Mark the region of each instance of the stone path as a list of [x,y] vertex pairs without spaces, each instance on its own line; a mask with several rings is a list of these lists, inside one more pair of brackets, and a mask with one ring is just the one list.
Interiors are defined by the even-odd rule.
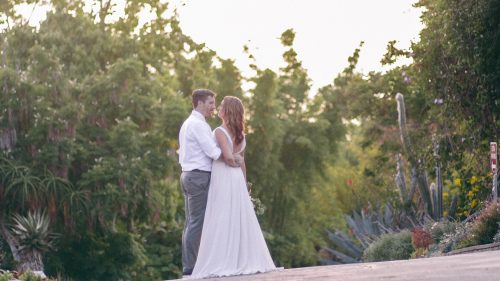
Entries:
[[439,281],[443,280],[464,281],[500,281],[500,251],[496,251],[490,251],[449,256],[429,258],[406,260],[383,262],[325,266],[309,267],[283,270],[278,272],[241,276],[206,279],[202,279],[206,281],[272,281],[327,280],[367,281],[388,280],[401,280],[408,281],[412,280]]

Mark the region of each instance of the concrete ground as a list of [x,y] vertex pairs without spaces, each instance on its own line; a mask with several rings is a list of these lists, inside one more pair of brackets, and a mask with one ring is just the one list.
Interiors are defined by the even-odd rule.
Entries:
[[289,269],[268,273],[249,275],[207,279],[202,279],[206,281],[274,281],[281,280],[285,281],[306,280],[338,280],[357,281],[398,280],[411,281],[409,280],[436,281],[446,280],[461,281],[500,281],[500,250],[490,251],[464,254],[440,257],[372,263],[364,263],[341,265],[323,266]]

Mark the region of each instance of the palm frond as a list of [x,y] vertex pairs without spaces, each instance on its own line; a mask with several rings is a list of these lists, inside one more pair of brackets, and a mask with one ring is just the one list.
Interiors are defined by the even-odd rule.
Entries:
[[5,189],[5,196],[10,199],[11,203],[18,205],[23,210],[28,202],[32,201],[35,202],[39,202],[43,198],[44,194],[40,179],[32,174],[28,168],[22,166],[18,166],[8,172],[7,177],[11,179],[7,183]]

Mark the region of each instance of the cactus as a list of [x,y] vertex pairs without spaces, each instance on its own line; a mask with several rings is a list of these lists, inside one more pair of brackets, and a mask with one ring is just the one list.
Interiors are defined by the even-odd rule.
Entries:
[[439,153],[439,143],[435,134],[432,136],[433,150],[433,156],[435,160],[436,165],[435,166],[436,179],[437,185],[436,196],[434,204],[435,216],[436,219],[441,219],[443,216],[443,183],[441,171],[441,165]]
[[439,202],[438,197],[437,185],[433,182],[430,186],[431,197],[433,206],[433,212],[434,210],[433,217],[438,218],[439,218],[439,213],[438,215],[439,210],[438,206]]
[[400,137],[402,144],[403,142],[403,147],[406,151],[407,147],[406,145],[410,146],[410,141],[406,127],[406,114],[405,109],[404,98],[402,94],[397,92],[396,96],[398,115],[398,121],[400,132]]
[[452,218],[455,217],[457,206],[458,201],[458,197],[455,195],[453,195],[450,206],[448,213],[448,218]]
[[398,188],[399,188],[400,194],[401,203],[406,204],[409,200],[409,198],[406,187],[406,183],[405,178],[403,166],[402,156],[403,155],[399,154],[396,156],[397,168],[397,173],[395,177],[395,181]]
[[413,198],[416,190],[417,184],[417,172],[416,168],[412,166],[411,169],[410,178],[411,180],[410,185],[410,189],[408,201],[409,199],[410,203]]
[[[437,139],[433,136],[433,155],[436,162],[435,170],[436,174],[436,182],[429,187],[427,174],[423,163],[416,155],[412,147],[406,124],[406,118],[404,98],[399,92],[396,96],[400,134],[403,150],[408,159],[410,174],[410,188],[408,189],[405,177],[403,156],[399,153],[396,157],[397,171],[394,179],[400,193],[400,197],[403,208],[394,211],[388,203],[377,213],[363,211],[359,212],[354,212],[352,216],[346,216],[346,221],[352,234],[350,237],[339,231],[332,232],[328,231],[328,236],[335,246],[335,250],[323,247],[322,252],[329,254],[330,259],[323,259],[324,264],[348,263],[362,259],[360,253],[383,234],[399,232],[401,228],[419,228],[443,217],[443,202],[442,198],[443,186],[439,153],[439,147]],[[448,217],[453,217],[456,210],[457,197],[453,196]],[[419,209],[415,210],[413,203],[413,198],[418,189],[419,194],[418,203]]]
[[422,167],[423,163],[415,156],[406,127],[406,118],[404,98],[401,93],[397,93],[396,97],[398,114],[398,121],[400,132],[400,138],[402,142],[403,148],[407,156],[410,163],[411,169],[411,181],[412,185],[411,187],[409,200],[411,201],[413,196],[415,186],[418,186],[421,199],[424,206],[424,213],[434,217],[433,207],[428,184],[427,177]]

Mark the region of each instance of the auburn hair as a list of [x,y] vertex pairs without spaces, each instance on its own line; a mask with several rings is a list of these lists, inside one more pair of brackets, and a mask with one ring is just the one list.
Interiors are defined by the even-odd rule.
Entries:
[[235,138],[236,145],[239,145],[243,141],[244,137],[245,122],[244,117],[244,108],[242,103],[240,99],[236,97],[232,96],[225,96],[222,102],[222,106],[221,110],[223,111],[224,115],[224,120],[230,132]]

